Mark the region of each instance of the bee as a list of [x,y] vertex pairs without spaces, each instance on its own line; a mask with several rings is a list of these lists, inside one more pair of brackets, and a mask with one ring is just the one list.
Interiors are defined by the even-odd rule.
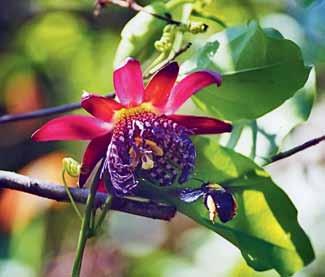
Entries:
[[215,183],[203,182],[201,187],[197,189],[184,189],[180,192],[179,196],[182,201],[189,203],[196,201],[201,197],[205,206],[209,213],[209,220],[214,223],[218,217],[221,222],[225,223],[233,219],[237,212],[237,205],[236,200],[232,193],[227,189],[220,185]]

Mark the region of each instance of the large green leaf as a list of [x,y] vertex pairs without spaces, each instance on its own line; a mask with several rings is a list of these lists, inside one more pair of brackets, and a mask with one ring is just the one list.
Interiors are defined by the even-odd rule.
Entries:
[[263,30],[260,26],[253,22],[246,26],[227,29],[226,31],[213,35],[208,41],[210,44],[218,41],[220,44],[219,48],[214,55],[210,55],[209,61],[206,65],[202,64],[202,56],[198,56],[193,68],[193,62],[191,70],[202,68],[215,70],[213,69],[218,68],[223,75],[223,85],[217,90],[212,86],[199,93],[194,97],[194,101],[200,109],[216,117],[229,120],[252,119],[257,118],[281,105],[286,100],[294,95],[294,93],[304,85],[309,75],[310,68],[305,66],[302,57],[299,47],[291,41],[284,39],[274,30]]
[[265,164],[271,156],[276,154],[281,149],[283,142],[287,136],[294,128],[307,120],[311,112],[316,94],[316,85],[315,70],[312,70],[307,82],[303,88],[296,92],[294,96],[287,100],[279,107],[267,114],[255,120],[248,120],[233,122],[234,130],[226,145],[241,153],[255,159],[255,161],[261,164]]
[[[179,199],[179,191],[182,186],[176,186],[164,188],[148,184],[141,187],[145,196],[162,200],[176,206],[179,212],[183,213],[202,225],[218,233],[239,248],[247,263],[256,270],[261,271],[275,268],[281,275],[292,275],[314,259],[313,249],[307,236],[298,223],[296,209],[286,194],[273,182],[268,173],[247,158],[229,149],[221,147],[211,138],[197,138],[195,141],[198,152],[196,171],[196,177],[213,182],[221,184],[229,189],[234,195],[238,204],[238,214],[234,219],[225,224],[218,222],[213,224],[209,219],[208,212],[201,198],[191,203],[186,203]],[[196,181],[191,181],[185,187],[200,187],[200,183]]]

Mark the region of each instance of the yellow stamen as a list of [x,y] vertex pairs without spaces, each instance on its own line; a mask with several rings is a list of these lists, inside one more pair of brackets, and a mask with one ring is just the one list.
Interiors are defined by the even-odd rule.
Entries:
[[146,139],[145,142],[146,145],[150,147],[150,148],[156,156],[163,156],[164,153],[162,148],[160,147],[153,141]]
[[[153,152],[156,156],[163,156],[164,153],[162,148],[157,145],[154,141],[147,139],[145,139],[144,142],[145,142],[145,146],[148,146]],[[135,140],[136,145],[138,146],[143,143],[143,139],[139,137],[136,137]]]
[[147,170],[152,169],[154,166],[154,161],[152,159],[151,155],[145,154],[144,156],[143,154],[141,161],[142,159],[142,166],[141,164],[142,169]]

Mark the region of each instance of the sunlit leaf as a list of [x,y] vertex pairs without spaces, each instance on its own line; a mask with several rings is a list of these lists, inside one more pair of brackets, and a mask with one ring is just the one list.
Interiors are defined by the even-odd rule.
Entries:
[[[257,118],[281,105],[287,99],[293,96],[295,92],[305,84],[309,74],[310,68],[305,66],[301,54],[299,47],[289,40],[277,37],[272,33],[268,31],[264,31],[255,23],[253,22],[246,26],[227,29],[225,32],[218,33],[210,38],[209,42],[219,41],[220,46],[214,55],[210,58],[210,62],[203,66],[200,58],[197,59],[197,67],[190,70],[199,68],[212,69],[219,68],[223,75],[223,85],[217,90],[212,86],[199,93],[194,97],[194,101],[201,110],[219,118],[230,120],[251,119]],[[211,66],[211,61],[214,66]]]
[[[237,200],[238,208],[238,214],[234,219],[223,225],[220,221],[213,224],[209,219],[209,213],[201,199],[191,203],[185,203],[179,199],[180,186],[163,188],[148,184],[141,187],[145,194],[152,197],[162,197],[164,201],[177,207],[178,211],[185,214],[200,224],[216,232],[237,246],[248,264],[256,270],[261,271],[275,268],[281,275],[291,275],[310,263],[314,258],[313,250],[309,240],[297,221],[297,211],[288,197],[272,180],[266,171],[259,167],[250,160],[231,150],[220,146],[211,139],[198,137],[195,141],[197,147],[198,157],[195,177],[211,182],[221,184],[232,192]],[[201,182],[194,180],[186,187],[201,187]]]

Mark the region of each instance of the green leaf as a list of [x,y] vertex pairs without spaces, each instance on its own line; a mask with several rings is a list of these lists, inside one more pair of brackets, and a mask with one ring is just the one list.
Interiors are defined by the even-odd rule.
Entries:
[[152,4],[145,7],[147,12],[140,12],[135,16],[126,24],[121,33],[121,40],[117,49],[114,64],[115,67],[119,66],[127,57],[133,57],[138,59],[143,62],[155,52],[154,41],[158,40],[162,33],[163,28],[167,24],[166,21],[156,18],[148,13],[153,13],[161,15],[165,15],[167,9],[162,2],[157,2]]
[[[191,203],[185,203],[179,199],[179,191],[183,186],[165,188],[147,184],[141,187],[147,197],[162,199],[167,203],[176,206],[178,211],[188,216],[200,224],[218,233],[239,248],[248,265],[259,271],[274,269],[282,275],[291,275],[310,263],[314,258],[314,253],[310,242],[307,236],[300,226],[297,220],[297,211],[288,197],[272,180],[266,171],[256,165],[249,159],[229,149],[220,146],[211,138],[198,137],[194,140],[198,153],[195,177],[215,183],[219,183],[230,190],[234,195],[238,205],[237,216],[225,224],[218,222],[214,224],[209,220],[208,212],[201,198]],[[184,187],[200,187],[202,183],[193,180]]]
[[[289,99],[279,107],[271,112],[257,119],[257,141],[255,150],[256,152],[255,161],[261,164],[263,164],[273,155],[280,151],[283,143],[288,134],[297,126],[306,121],[310,115],[316,94],[316,81],[315,70],[313,69],[304,87],[295,93],[293,97]],[[248,156],[254,146],[252,132],[252,121],[239,121],[234,123],[234,130],[227,144],[227,147],[233,148],[237,151]],[[235,145],[230,144],[236,134],[235,131],[240,129],[242,130]]]
[[309,74],[310,68],[305,66],[302,57],[299,47],[291,41],[285,39],[279,36],[277,32],[273,30],[264,30],[253,21],[249,25],[242,27],[230,28],[223,32],[214,35],[208,40],[208,44],[217,40],[220,44],[219,48],[213,56],[209,58],[211,61],[204,66],[202,63],[202,55],[196,59],[196,67],[192,67],[191,70],[195,70],[200,68],[211,69],[219,68],[223,76],[223,83],[221,87],[217,89],[213,86],[206,89],[199,93],[194,97],[194,101],[201,110],[213,116],[231,121],[243,119],[255,119],[274,109],[279,106],[305,84]]

